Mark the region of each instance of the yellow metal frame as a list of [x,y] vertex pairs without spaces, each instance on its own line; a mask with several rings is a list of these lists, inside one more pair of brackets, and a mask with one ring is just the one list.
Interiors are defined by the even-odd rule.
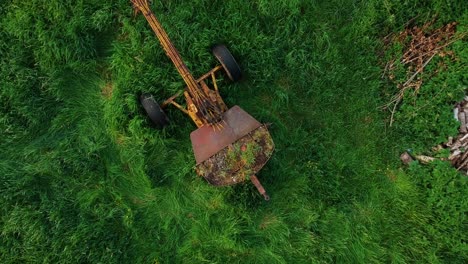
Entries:
[[[148,0],[131,0],[134,7],[135,13],[141,12],[143,14],[153,30],[167,55],[172,61],[180,75],[183,79],[187,86],[183,92],[179,92],[162,103],[162,108],[166,108],[170,103],[183,112],[190,116],[194,123],[199,127],[207,125],[219,126],[223,113],[228,110],[226,105],[220,96],[216,80],[216,72],[223,68],[220,64],[199,78],[195,79],[183,61],[179,53],[170,40],[167,34],[154,14],[151,10],[149,5]],[[183,94],[186,100],[186,108],[174,101],[177,98]],[[206,81],[210,76],[214,89],[210,89]]]

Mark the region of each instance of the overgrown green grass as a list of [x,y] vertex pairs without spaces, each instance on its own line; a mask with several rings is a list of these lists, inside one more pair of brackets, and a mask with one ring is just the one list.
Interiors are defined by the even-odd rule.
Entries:
[[[283,0],[229,1],[154,1],[153,8],[193,73],[199,76],[216,64],[208,49],[215,42],[225,42],[238,58],[247,78],[239,83],[221,82],[222,94],[229,105],[238,104],[259,120],[273,123],[271,132],[276,144],[276,153],[258,176],[273,199],[267,204],[250,184],[216,189],[195,175],[189,133],[196,128],[182,113],[169,109],[172,125],[162,131],[153,130],[136,100],[140,92],[152,92],[162,100],[184,87],[182,82],[142,16],[134,17],[128,0],[111,1],[7,0],[0,3],[0,149],[0,262],[5,263],[45,262],[126,263],[316,263],[425,262],[465,263],[468,258],[466,213],[468,209],[466,178],[442,161],[429,165],[412,164],[408,169],[400,168],[398,154],[409,147],[423,152],[455,132],[457,124],[447,121],[437,127],[430,122],[450,118],[450,104],[460,98],[466,88],[466,42],[458,41],[452,47],[460,61],[449,64],[447,71],[423,87],[415,102],[404,102],[392,128],[387,127],[388,114],[380,110],[389,98],[392,87],[381,79],[381,37],[401,29],[408,20],[417,17],[416,22],[423,22],[437,14],[440,22],[459,21],[459,32],[466,32],[468,14],[463,1],[421,3],[417,1],[287,1]],[[426,100],[431,104],[425,111],[419,111]]]

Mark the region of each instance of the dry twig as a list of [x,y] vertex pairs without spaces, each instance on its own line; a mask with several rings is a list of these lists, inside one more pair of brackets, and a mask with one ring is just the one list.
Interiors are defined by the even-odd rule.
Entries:
[[[453,22],[429,32],[428,31],[432,26],[435,21],[430,21],[419,27],[415,26],[404,30],[397,35],[392,36],[394,42],[398,42],[402,44],[404,48],[403,54],[397,59],[393,59],[387,62],[382,76],[387,75],[390,80],[394,79],[396,68],[396,63],[400,63],[406,66],[408,78],[404,83],[397,83],[399,90],[384,107],[386,109],[391,109],[390,126],[392,126],[394,121],[394,115],[405,94],[409,89],[413,89],[416,96],[423,82],[423,74],[426,67],[436,55],[442,57],[448,54],[453,55],[449,52],[444,52],[443,49],[466,35],[463,34],[457,38],[453,38],[456,28],[457,23]],[[384,40],[388,42],[389,36]],[[419,75],[421,77],[415,78]]]

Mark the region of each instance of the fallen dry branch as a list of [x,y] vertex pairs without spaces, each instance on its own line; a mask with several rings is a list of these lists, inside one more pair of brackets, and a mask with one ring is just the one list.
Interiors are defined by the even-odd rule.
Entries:
[[422,73],[422,72],[427,65],[433,58],[436,54],[435,52],[429,59],[425,62],[424,63],[408,80],[403,84],[403,87],[408,87],[411,82],[413,82],[414,78],[419,74]]
[[[402,86],[404,88],[401,88],[397,95],[392,99],[391,104],[393,104],[394,105],[392,110],[391,111],[390,126],[392,126],[394,120],[394,116],[396,109],[396,108],[403,98],[405,92],[408,88],[412,87],[414,87],[409,85],[414,79],[418,74],[422,73],[423,70],[436,54],[435,53],[422,65],[423,66],[417,70]],[[421,84],[420,82],[419,85]]]
[[464,37],[464,35],[455,38],[456,27],[457,23],[453,22],[436,29],[432,29],[434,21],[429,21],[420,27],[416,26],[407,28],[398,34],[387,36],[385,41],[389,43],[400,43],[403,48],[403,54],[398,59],[394,59],[387,62],[382,76],[387,76],[390,80],[395,81],[396,69],[397,64],[402,64],[406,69],[407,76],[406,81],[397,83],[398,91],[384,107],[389,110],[391,114],[390,119],[390,126],[392,126],[394,119],[394,115],[405,94],[409,90],[413,90],[416,96],[423,83],[423,74],[426,67],[433,59],[436,56],[442,57],[447,56],[454,56],[452,52],[443,50],[448,46],[454,42]]

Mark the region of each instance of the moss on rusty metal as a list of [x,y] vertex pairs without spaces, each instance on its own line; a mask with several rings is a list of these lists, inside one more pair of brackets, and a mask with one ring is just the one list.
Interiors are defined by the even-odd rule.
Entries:
[[252,175],[258,172],[266,163],[273,153],[274,147],[273,141],[266,127],[261,126],[237,141],[229,145],[196,167],[197,174],[206,178],[212,185],[229,185],[245,181]]

